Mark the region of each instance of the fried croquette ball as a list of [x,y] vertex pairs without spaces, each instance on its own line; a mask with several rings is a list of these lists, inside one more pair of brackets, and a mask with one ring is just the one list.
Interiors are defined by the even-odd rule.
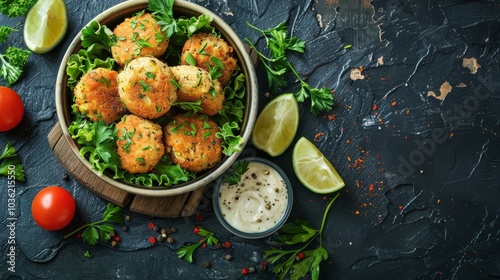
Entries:
[[161,126],[150,121],[134,115],[125,115],[120,122],[118,122],[116,126],[118,138],[117,143],[117,152],[120,158],[121,167],[131,173],[145,173],[151,171],[161,159],[165,152],[163,141],[163,135]]
[[228,45],[226,41],[210,33],[196,33],[186,41],[183,47],[181,55],[181,64],[195,65],[204,69],[210,71],[207,63],[213,67],[217,64],[214,63],[214,57],[220,61],[224,67],[220,70],[222,75],[218,79],[223,87],[229,82],[232,72],[237,68],[237,61],[233,56],[233,48]]
[[88,72],[81,77],[74,89],[75,100],[75,104],[79,112],[85,115],[91,120],[95,122],[102,119],[107,124],[109,124],[120,119],[126,112],[126,110],[120,100],[117,83],[117,77],[118,73],[116,71],[103,68],[97,68]]
[[132,17],[126,19],[121,24],[117,25],[113,32],[116,37],[116,44],[111,47],[112,56],[119,65],[124,66],[126,63],[134,58],[148,56],[158,57],[164,54],[167,50],[169,41],[165,34],[161,30],[161,28],[151,14],[147,13],[139,13]]
[[169,154],[173,161],[178,164],[183,168],[191,172],[195,173],[212,168],[222,160],[222,147],[221,139],[217,138],[216,134],[219,130],[217,124],[207,116],[203,115],[193,115],[188,117],[181,115],[177,115],[172,121],[163,128],[165,143],[166,153]]
[[177,101],[190,102],[201,100],[201,105],[202,109],[199,113],[211,116],[215,115],[223,108],[224,94],[218,80],[212,80],[209,72],[196,66],[188,65],[181,65],[170,68],[178,84],[177,89]]
[[176,86],[170,81],[174,81],[174,77],[169,67],[161,61],[152,57],[141,57],[133,60],[128,63],[122,72],[118,73],[118,91],[121,99],[125,106],[132,114],[149,119],[154,119],[160,117],[170,110],[171,106],[177,99]]

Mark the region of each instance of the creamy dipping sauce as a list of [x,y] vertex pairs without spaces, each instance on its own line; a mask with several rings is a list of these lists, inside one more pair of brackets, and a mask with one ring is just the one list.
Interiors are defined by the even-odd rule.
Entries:
[[237,184],[231,185],[223,181],[218,194],[219,207],[226,222],[239,231],[251,233],[255,233],[267,231],[280,221],[285,213],[288,202],[288,195],[286,183],[280,174],[273,168],[263,163],[257,162],[249,162],[247,171],[241,177],[241,181]]

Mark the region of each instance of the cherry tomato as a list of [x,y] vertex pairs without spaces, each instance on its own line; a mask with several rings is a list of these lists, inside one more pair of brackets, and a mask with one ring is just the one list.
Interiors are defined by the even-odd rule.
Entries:
[[57,186],[49,186],[39,191],[35,196],[32,202],[32,215],[36,223],[42,228],[48,230],[58,230],[67,226],[73,218],[76,207],[75,201],[71,194],[64,188]]
[[4,132],[12,129],[18,125],[21,121],[23,117],[24,113],[24,109],[22,101],[18,94],[13,90],[7,87],[0,86],[0,132]]

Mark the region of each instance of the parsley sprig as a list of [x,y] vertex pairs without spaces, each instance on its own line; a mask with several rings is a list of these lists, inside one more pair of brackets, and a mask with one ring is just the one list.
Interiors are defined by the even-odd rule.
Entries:
[[249,39],[245,39],[256,52],[263,63],[266,70],[269,85],[271,92],[276,93],[283,87],[287,85],[286,73],[289,69],[295,76],[299,80],[301,88],[295,95],[298,102],[303,102],[310,97],[311,99],[311,111],[315,116],[324,111],[332,110],[333,102],[332,90],[326,87],[320,88],[312,87],[302,79],[288,59],[286,55],[288,51],[294,51],[299,53],[303,53],[305,48],[305,42],[294,36],[292,37],[288,36],[288,28],[283,21],[275,27],[265,30],[257,28],[249,23],[247,23],[250,27],[262,33],[266,41],[266,46],[270,53],[269,57],[258,51],[255,45]]
[[79,232],[83,230],[82,235],[82,240],[90,245],[96,245],[98,240],[107,241],[111,239],[111,235],[115,233],[115,227],[110,223],[122,223],[124,222],[122,210],[119,206],[116,206],[108,202],[102,220],[94,222],[89,223],[80,227],[68,234],[63,237],[68,238]]
[[7,176],[9,177],[9,181],[14,175],[15,180],[22,182],[26,181],[25,180],[25,175],[24,168],[21,162],[13,145],[9,142],[5,147],[3,152],[0,156],[0,175]]
[[219,242],[217,238],[214,237],[214,233],[205,229],[201,227],[197,226],[196,228],[199,230],[198,235],[200,235],[204,237],[203,239],[196,243],[189,245],[183,245],[176,251],[177,257],[183,259],[191,263],[193,262],[193,255],[196,249],[205,243],[209,246],[214,245]]
[[152,12],[157,22],[161,27],[162,32],[164,32],[169,39],[169,45],[166,56],[177,62],[168,64],[177,64],[180,57],[180,52],[185,41],[195,33],[200,31],[205,32],[215,32],[215,29],[211,25],[212,18],[208,15],[202,14],[196,17],[189,17],[182,16],[175,18],[173,14],[173,8],[174,0],[149,0],[148,10]]
[[241,176],[248,170],[248,166],[249,162],[245,160],[243,160],[235,164],[227,171],[225,176],[224,177],[224,181],[228,183],[230,185],[234,185],[240,182],[241,180]]
[[[320,271],[320,263],[328,258],[328,253],[322,244],[323,238],[323,231],[328,213],[331,206],[340,194],[337,194],[328,204],[324,213],[320,229],[315,229],[314,226],[305,220],[298,219],[284,225],[280,230],[281,234],[276,237],[276,243],[280,245],[302,245],[297,248],[286,250],[276,248],[272,248],[263,253],[270,263],[275,264],[282,260],[282,262],[276,265],[273,271],[279,279],[283,279],[289,274],[291,279],[298,279],[305,276],[310,272],[312,279],[318,279]],[[319,246],[311,250],[306,250],[315,239],[319,237]],[[304,253],[304,259],[297,260],[298,253]]]
[[24,65],[25,65],[29,57],[30,53],[29,51],[15,47],[9,46],[4,54],[0,54],[0,61],[1,65],[0,72],[2,78],[7,81],[7,86],[14,84],[20,77],[23,72]]
[[38,1],[36,0],[0,0],[0,12],[8,16],[9,17],[15,17],[19,16],[26,15],[31,7]]

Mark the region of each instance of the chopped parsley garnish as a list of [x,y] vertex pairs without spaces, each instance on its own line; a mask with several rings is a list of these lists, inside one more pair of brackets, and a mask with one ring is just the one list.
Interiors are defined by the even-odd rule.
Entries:
[[147,83],[143,80],[139,80],[139,83],[143,92],[148,92],[152,90],[152,87]]

